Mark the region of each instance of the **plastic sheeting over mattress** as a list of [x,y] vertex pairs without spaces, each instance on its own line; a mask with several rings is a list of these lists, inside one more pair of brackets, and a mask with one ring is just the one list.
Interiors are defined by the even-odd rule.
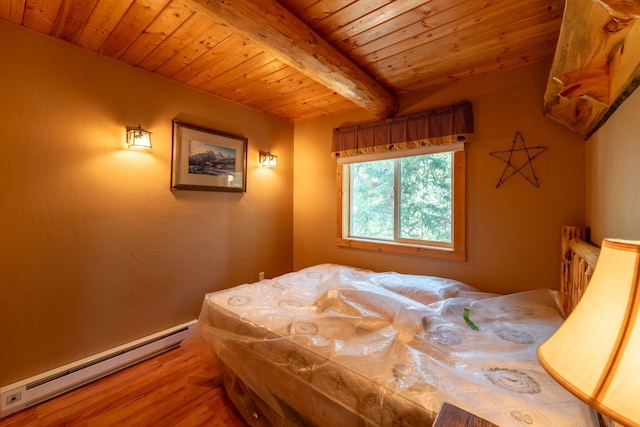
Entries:
[[563,322],[552,291],[542,290],[506,295],[483,293],[460,282],[433,277],[371,272],[332,264],[324,264],[274,278],[206,295],[199,320],[198,335],[204,338],[227,369],[226,384],[229,394],[249,423],[257,425],[430,425],[441,403],[448,401],[501,426],[597,426],[594,413],[549,377],[536,361],[536,348]]

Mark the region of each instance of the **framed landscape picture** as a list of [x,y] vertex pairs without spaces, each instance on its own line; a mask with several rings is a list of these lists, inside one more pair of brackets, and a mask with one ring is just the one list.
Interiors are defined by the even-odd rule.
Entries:
[[173,120],[172,172],[171,177],[171,189],[213,191],[246,192],[247,138],[241,137]]

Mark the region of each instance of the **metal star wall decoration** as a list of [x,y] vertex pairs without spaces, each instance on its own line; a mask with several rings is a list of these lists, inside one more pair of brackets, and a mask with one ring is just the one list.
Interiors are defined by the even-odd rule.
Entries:
[[527,147],[524,139],[518,130],[512,142],[511,150],[507,150],[490,152],[490,155],[506,163],[505,169],[503,171],[496,188],[498,188],[513,176],[519,174],[536,187],[539,187],[539,181],[534,169],[532,161],[549,148],[544,146]]

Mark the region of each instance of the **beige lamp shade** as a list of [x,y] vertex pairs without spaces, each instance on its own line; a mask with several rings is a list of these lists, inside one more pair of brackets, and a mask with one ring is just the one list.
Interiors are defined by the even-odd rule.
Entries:
[[605,239],[590,283],[579,303],[560,328],[544,343],[538,348],[538,360],[551,376],[572,393],[600,412],[627,426],[640,426],[640,400],[638,396],[640,389],[640,321],[637,316],[640,309],[640,241],[629,241]]

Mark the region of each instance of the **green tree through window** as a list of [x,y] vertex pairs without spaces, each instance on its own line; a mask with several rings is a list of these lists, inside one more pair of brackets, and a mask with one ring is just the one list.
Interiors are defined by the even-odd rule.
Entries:
[[[350,202],[351,220],[350,228],[351,236],[374,239],[393,240],[402,239],[451,243],[452,152],[445,152],[418,156],[350,164],[351,198]],[[396,221],[396,205],[399,213]],[[394,191],[399,187],[399,193]]]
[[401,168],[400,179],[400,194],[399,237],[403,239],[443,242],[451,243],[452,173],[452,153],[437,153],[427,155],[398,159]]
[[363,159],[353,158],[346,159],[339,167],[341,188],[339,192],[340,199],[338,245],[399,253],[416,253],[420,255],[457,260],[465,260],[464,237],[464,150],[454,149],[450,151],[429,152],[411,156],[391,157],[395,153],[387,153]]
[[360,237],[393,240],[394,234],[394,160],[382,160],[355,164],[351,165],[351,175],[352,179],[351,190],[351,235]]

